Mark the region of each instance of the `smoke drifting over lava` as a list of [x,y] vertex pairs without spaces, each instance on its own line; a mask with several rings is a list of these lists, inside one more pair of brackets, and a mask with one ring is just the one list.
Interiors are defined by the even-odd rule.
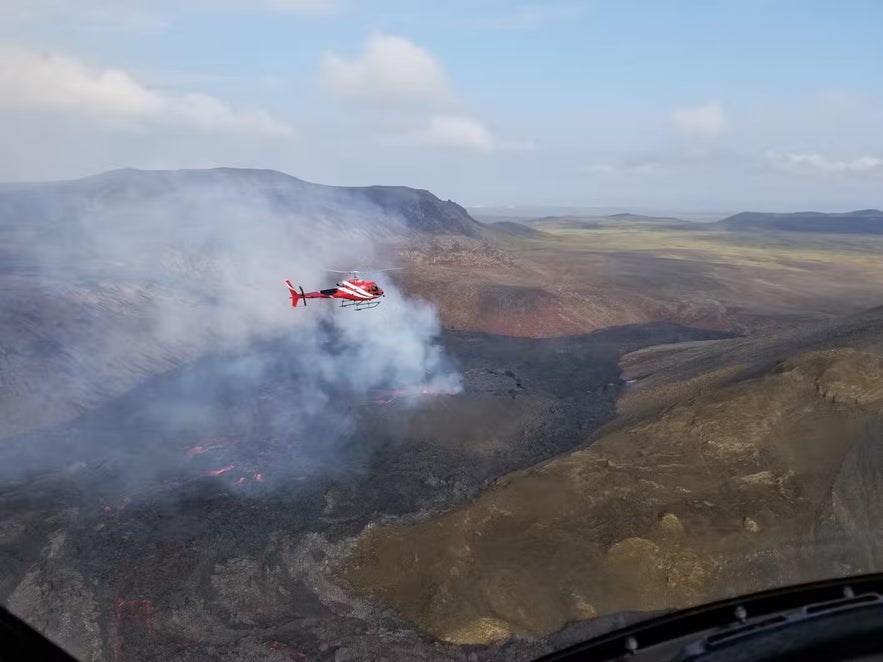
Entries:
[[[459,391],[459,380],[436,342],[440,329],[435,311],[425,302],[405,299],[390,282],[382,282],[387,295],[379,310],[354,312],[323,301],[292,311],[283,279],[290,278],[311,288],[330,286],[327,266],[375,263],[377,242],[406,234],[407,222],[391,210],[330,189],[300,197],[295,205],[280,173],[111,173],[83,186],[57,184],[54,201],[44,190],[31,207],[20,200],[0,211],[0,227],[14,239],[18,259],[4,274],[15,285],[29,289],[10,302],[10,312],[20,317],[0,333],[30,334],[27,354],[11,367],[29,387],[0,437],[18,434],[17,462],[4,462],[6,475],[105,461],[108,476],[125,487],[140,487],[167,476],[216,476],[236,486],[296,477],[346,464],[340,449],[355,426],[356,408],[378,390]],[[16,205],[25,215],[13,224],[7,211]],[[27,328],[28,314],[39,316],[34,329]],[[46,327],[57,329],[56,335],[46,338]]]

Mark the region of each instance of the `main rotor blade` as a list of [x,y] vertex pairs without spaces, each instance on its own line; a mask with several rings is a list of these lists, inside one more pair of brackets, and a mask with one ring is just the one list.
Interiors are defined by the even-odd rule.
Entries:
[[357,269],[350,269],[344,270],[327,268],[323,271],[335,273],[343,273],[348,274],[366,272],[384,272],[396,270],[401,270],[407,268],[402,266],[385,268],[364,267]]

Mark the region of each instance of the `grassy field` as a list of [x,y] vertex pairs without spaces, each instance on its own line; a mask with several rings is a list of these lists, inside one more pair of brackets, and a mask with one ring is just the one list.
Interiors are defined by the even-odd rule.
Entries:
[[818,265],[852,266],[883,271],[883,237],[875,236],[801,234],[793,233],[770,233],[759,235],[712,229],[699,225],[694,228],[682,228],[660,227],[647,224],[628,224],[621,227],[578,228],[544,225],[543,230],[548,236],[520,241],[524,250],[531,250],[525,243],[534,244],[533,248],[552,249],[568,252],[589,252],[608,253],[635,252],[673,259],[689,259],[730,265],[759,266],[772,269],[795,270],[808,269]]
[[[883,236],[731,232],[703,223],[637,222],[604,223],[582,226],[569,221],[537,223],[543,234],[531,238],[495,232],[494,242],[502,258],[486,261],[482,249],[436,250],[453,262],[444,266],[417,257],[411,262],[421,268],[409,276],[408,288],[439,303],[443,319],[449,326],[523,335],[567,335],[619,324],[670,321],[747,333],[800,319],[820,319],[859,311],[883,303]],[[494,293],[505,287],[505,299]]]

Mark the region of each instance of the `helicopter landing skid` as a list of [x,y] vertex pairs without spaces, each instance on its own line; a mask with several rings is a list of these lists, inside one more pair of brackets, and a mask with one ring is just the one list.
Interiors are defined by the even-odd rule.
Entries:
[[346,302],[341,302],[340,308],[349,307],[355,307],[356,311],[369,309],[374,308],[380,305],[381,301],[350,301]]

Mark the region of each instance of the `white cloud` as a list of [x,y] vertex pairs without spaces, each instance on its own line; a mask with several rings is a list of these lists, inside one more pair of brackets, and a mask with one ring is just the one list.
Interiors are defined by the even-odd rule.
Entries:
[[335,53],[328,53],[322,58],[320,73],[323,86],[338,98],[355,100],[379,107],[394,107],[403,105],[434,106],[449,104],[454,100],[445,73],[441,65],[430,52],[407,39],[390,35],[374,34],[367,42],[361,54],[350,60]]
[[276,136],[284,137],[291,134],[290,127],[263,110],[251,108],[236,110],[213,96],[197,93],[190,93],[174,101],[170,106],[170,116],[178,117],[195,125],[208,129],[224,129],[239,130],[269,137]]
[[868,155],[862,156],[849,160],[843,160],[830,158],[818,153],[783,153],[771,150],[766,153],[767,160],[777,167],[792,170],[804,170],[837,173],[868,173],[874,171],[883,171],[883,157]]
[[677,129],[686,136],[707,139],[715,138],[721,135],[726,127],[726,121],[722,105],[717,101],[712,101],[701,106],[690,108],[677,109],[672,114],[672,119]]
[[490,131],[479,121],[466,116],[437,115],[430,118],[428,125],[422,130],[412,134],[413,141],[421,144],[439,146],[464,148],[481,152],[491,152],[496,146],[495,141]]
[[360,54],[350,60],[336,53],[326,53],[321,60],[320,79],[324,88],[339,99],[356,103],[356,108],[364,112],[378,133],[386,139],[405,144],[449,147],[488,153],[497,150],[521,151],[536,148],[532,142],[499,141],[481,120],[462,110],[462,105],[452,90],[444,68],[431,52],[405,38],[391,35],[375,34],[369,38]]
[[137,126],[149,121],[172,121],[208,130],[222,129],[263,136],[288,136],[291,131],[289,126],[264,111],[256,109],[235,109],[217,98],[202,93],[168,94],[143,85],[128,73],[119,69],[90,66],[75,58],[54,54],[42,54],[16,48],[2,48],[0,52],[0,108],[47,109],[104,121],[114,121],[119,124]]
[[0,104],[7,106],[46,108],[73,110],[85,114],[96,114],[126,118],[156,114],[162,111],[164,100],[160,95],[138,84],[129,76],[120,70],[90,68],[75,59],[58,55],[40,54],[14,49],[3,49],[0,53]]

